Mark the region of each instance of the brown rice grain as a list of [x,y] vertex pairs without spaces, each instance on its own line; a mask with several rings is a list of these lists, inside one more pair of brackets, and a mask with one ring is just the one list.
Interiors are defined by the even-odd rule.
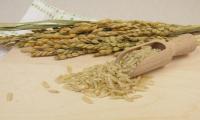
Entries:
[[72,66],[68,65],[67,66],[67,71],[70,75],[72,72]]
[[50,85],[45,81],[44,81],[40,84],[45,88],[50,88]]
[[7,92],[6,100],[9,102],[13,100],[13,93],[9,92],[8,94]]
[[59,91],[54,89],[49,89],[48,91],[51,93],[57,94],[58,92],[59,94]]
[[92,104],[93,104],[93,102],[89,97],[85,96],[83,96],[82,99],[85,103]]

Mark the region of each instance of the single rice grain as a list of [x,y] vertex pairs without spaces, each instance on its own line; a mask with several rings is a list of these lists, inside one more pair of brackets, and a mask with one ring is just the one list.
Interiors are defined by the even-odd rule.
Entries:
[[45,88],[50,88],[50,85],[45,81],[44,81],[40,84]]
[[13,100],[13,93],[9,92],[8,94],[7,92],[6,100],[9,102]]
[[72,66],[68,65],[67,66],[67,71],[70,75],[72,72]]
[[54,89],[49,89],[48,91],[51,93],[57,94],[58,92],[59,94],[59,91]]
[[93,102],[89,97],[85,96],[83,96],[82,99],[85,103],[92,104],[93,104]]

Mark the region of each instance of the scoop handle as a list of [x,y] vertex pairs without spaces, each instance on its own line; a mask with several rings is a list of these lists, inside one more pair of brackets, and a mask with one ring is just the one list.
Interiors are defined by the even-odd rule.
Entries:
[[172,46],[174,54],[173,53],[173,57],[177,56],[186,55],[191,52],[195,50],[195,49],[198,45],[196,40],[194,36],[190,34],[186,34],[182,35],[178,37],[173,38],[170,42],[167,43]]

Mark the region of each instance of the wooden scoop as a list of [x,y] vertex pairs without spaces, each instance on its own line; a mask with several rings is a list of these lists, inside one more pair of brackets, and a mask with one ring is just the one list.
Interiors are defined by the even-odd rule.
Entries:
[[128,73],[130,77],[134,77],[148,72],[153,70],[164,66],[169,63],[172,59],[173,57],[182,55],[186,55],[191,52],[194,51],[197,46],[197,42],[192,34],[185,34],[178,37],[174,38],[169,42],[159,41],[161,40],[156,40],[137,46],[133,47],[119,54],[116,59],[116,62],[119,63],[122,58],[127,54],[135,50],[137,50],[141,49],[142,46],[150,46],[155,49],[160,49],[161,51],[144,59],[143,61],[138,64],[136,68],[132,70]]

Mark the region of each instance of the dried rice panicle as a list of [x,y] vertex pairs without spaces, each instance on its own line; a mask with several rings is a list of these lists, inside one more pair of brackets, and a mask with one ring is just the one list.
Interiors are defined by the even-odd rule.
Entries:
[[[87,54],[93,54],[96,56],[103,56],[113,54],[130,48],[131,47],[157,39],[167,41],[171,40],[171,37],[177,36],[182,34],[191,33],[199,33],[200,27],[198,26],[191,25],[187,26],[170,24],[156,22],[142,21],[135,20],[127,21],[116,20],[112,20],[106,19],[108,20],[102,20],[93,22],[89,21],[75,21],[71,24],[66,26],[50,26],[53,28],[46,28],[46,26],[39,26],[44,28],[39,29],[35,30],[32,30],[32,33],[22,34],[24,35],[10,36],[0,37],[0,44],[4,47],[8,48],[16,46],[20,48],[26,48],[21,51],[28,53],[33,57],[54,56],[56,60],[61,60],[79,56]],[[11,29],[10,27],[4,29]]]

